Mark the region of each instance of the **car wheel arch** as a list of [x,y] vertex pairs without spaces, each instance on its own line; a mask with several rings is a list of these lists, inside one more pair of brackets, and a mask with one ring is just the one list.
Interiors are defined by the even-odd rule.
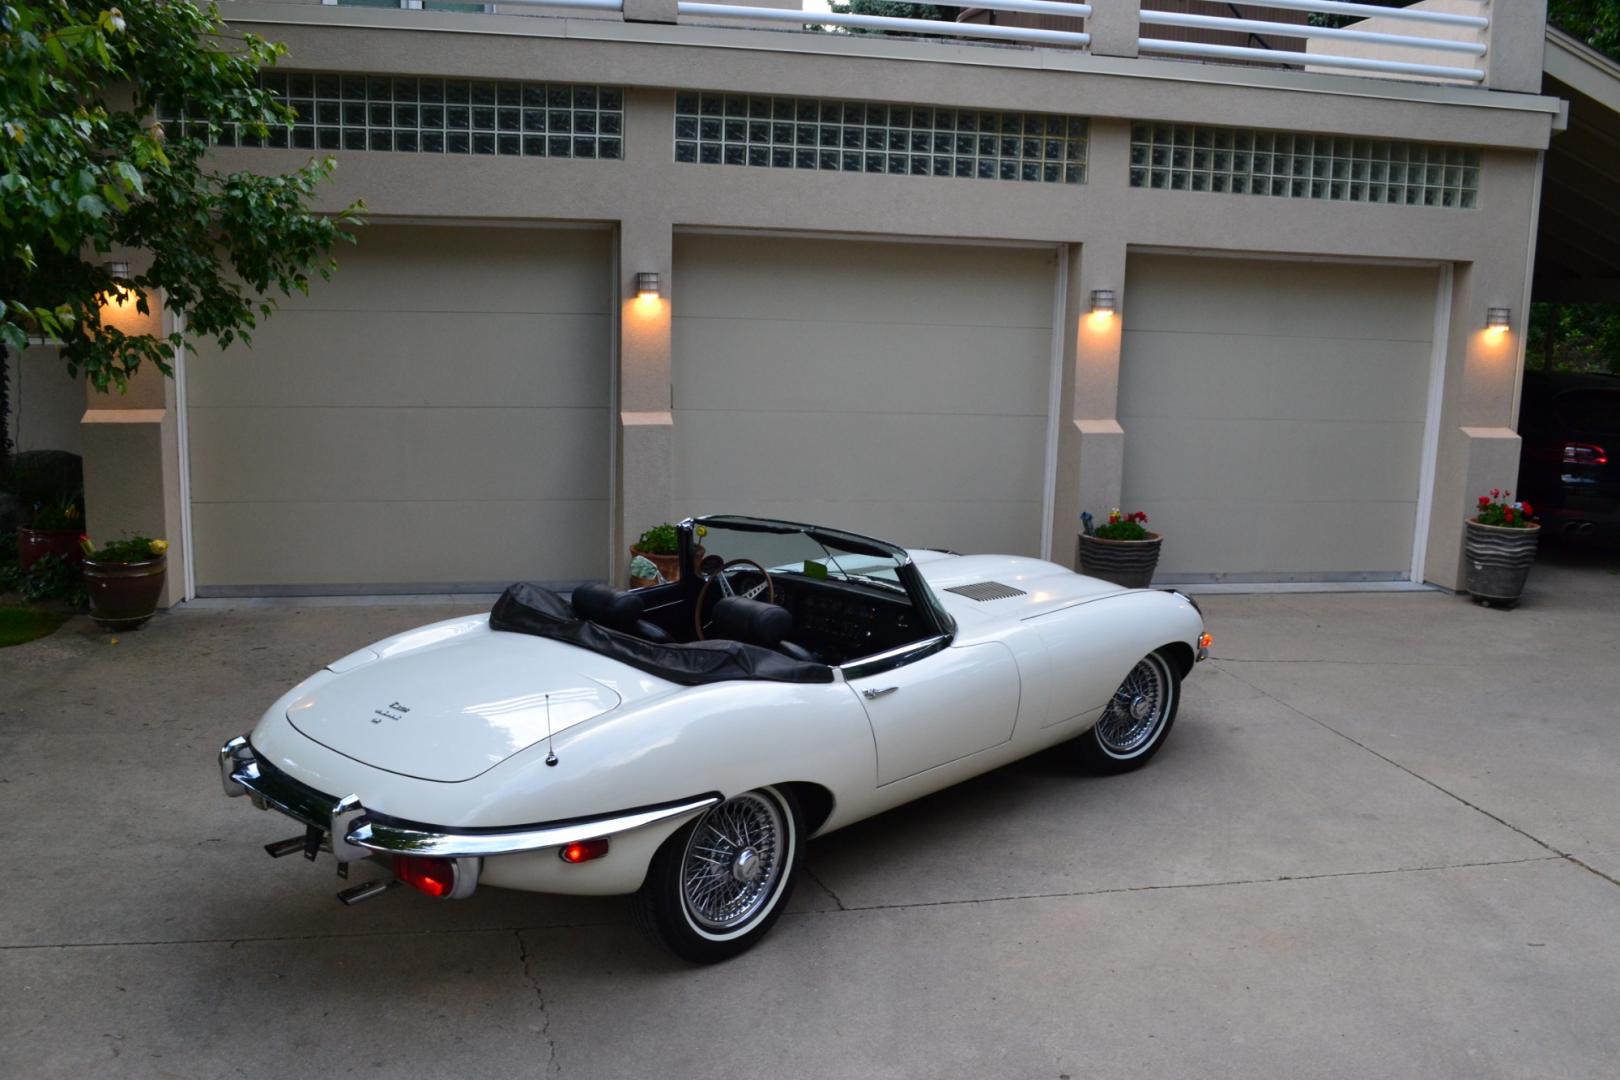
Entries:
[[798,803],[803,821],[803,835],[807,838],[813,837],[830,818],[835,806],[835,796],[829,788],[812,781],[785,781],[770,786],[789,790]]
[[1196,661],[1194,650],[1187,643],[1178,641],[1165,644],[1153,651],[1162,653],[1176,663],[1180,677],[1185,678],[1191,673]]

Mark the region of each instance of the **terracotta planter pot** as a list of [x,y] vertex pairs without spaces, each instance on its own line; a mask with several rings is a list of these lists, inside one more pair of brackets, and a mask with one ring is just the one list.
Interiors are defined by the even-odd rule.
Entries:
[[166,576],[166,556],[133,563],[99,563],[86,559],[83,564],[92,620],[105,629],[118,631],[138,628],[153,615],[162,592]]
[[1475,519],[1465,521],[1465,557],[1466,571],[1465,588],[1478,602],[1506,607],[1514,607],[1519,601],[1536,554],[1540,530],[1539,524],[1518,528],[1483,525]]
[[631,558],[644,557],[653,563],[666,581],[673,581],[679,578],[679,554],[654,554],[643,551],[637,546],[633,545],[630,549]]
[[[630,549],[631,558],[643,557],[653,562],[666,582],[679,580],[680,575],[679,554],[654,554],[643,551],[637,546],[633,545]],[[631,578],[633,587],[655,584],[652,580]],[[695,549],[694,560],[700,564],[704,556],[704,548],[700,545]]]
[[19,566],[26,572],[42,557],[47,554],[55,555],[72,564],[77,564],[83,561],[83,552],[78,541],[82,530],[37,530],[24,526],[17,529],[19,560]]
[[1084,534],[1078,535],[1080,573],[1112,582],[1127,588],[1146,588],[1150,586],[1159,556],[1163,536],[1149,532],[1146,539],[1135,541],[1108,540]]

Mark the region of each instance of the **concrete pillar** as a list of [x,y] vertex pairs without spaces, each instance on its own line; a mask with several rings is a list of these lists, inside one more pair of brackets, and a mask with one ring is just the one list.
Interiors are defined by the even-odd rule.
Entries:
[[[629,546],[645,529],[675,517],[672,486],[673,422],[671,390],[673,300],[677,286],[673,273],[673,229],[671,221],[653,206],[646,214],[619,221],[618,279],[619,295],[617,513],[615,517],[613,571],[616,581],[625,578]],[[667,151],[673,102],[671,91],[630,89],[626,96],[626,145],[630,155]],[[661,296],[637,297],[636,278],[642,271],[659,274]]]
[[[1533,205],[1512,206],[1506,195],[1515,187],[1530,193],[1539,179],[1539,155],[1488,153],[1481,181],[1489,187],[1481,195],[1500,208],[1496,228],[1502,233],[1501,255],[1458,266],[1454,270],[1434,483],[1422,579],[1452,589],[1461,588],[1463,573],[1462,546],[1465,519],[1473,514],[1479,496],[1494,488],[1516,490],[1520,451],[1515,404],[1523,373],[1529,281],[1525,250],[1532,243]],[[1510,307],[1513,323],[1506,332],[1486,329],[1488,308]]]
[[1486,86],[1493,90],[1529,93],[1540,93],[1542,81],[1546,28],[1547,0],[1492,0],[1488,9],[1490,25],[1486,33]]
[[[136,534],[166,539],[169,543],[167,583],[159,605],[166,608],[184,599],[184,569],[187,557],[181,510],[180,463],[175,384],[154,367],[143,366],[130,382],[126,393],[100,393],[87,386],[85,411],[80,430],[84,463],[87,531],[99,544]],[[103,320],[129,334],[166,332],[159,297],[148,297],[151,314],[142,317],[131,305],[122,311],[108,310]]]
[[[1120,502],[1124,459],[1124,433],[1117,419],[1122,310],[1130,302],[1124,291],[1126,249],[1123,241],[1110,239],[1068,247],[1067,287],[1064,308],[1064,399],[1059,443],[1058,492],[1054,501],[1053,560],[1075,566],[1079,514],[1086,510],[1098,517]],[[1118,309],[1112,314],[1092,312],[1092,291],[1113,291]]]
[[1091,52],[1097,55],[1135,58],[1139,55],[1138,42],[1140,35],[1140,4],[1131,0],[1096,0],[1092,16],[1086,20],[1086,29],[1091,35]]

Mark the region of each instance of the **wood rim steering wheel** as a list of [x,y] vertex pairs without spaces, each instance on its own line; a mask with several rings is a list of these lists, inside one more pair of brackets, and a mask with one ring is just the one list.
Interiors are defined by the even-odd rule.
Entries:
[[[720,592],[726,597],[740,596],[745,599],[755,599],[764,591],[767,603],[775,603],[774,582],[768,571],[760,564],[749,558],[736,558],[726,562],[705,580],[699,592],[694,610],[694,625],[697,641],[707,640],[704,630],[703,617],[704,604],[711,587],[718,581]],[[726,579],[727,573],[737,567],[750,568],[760,574],[763,579],[762,583],[741,593],[736,592]]]

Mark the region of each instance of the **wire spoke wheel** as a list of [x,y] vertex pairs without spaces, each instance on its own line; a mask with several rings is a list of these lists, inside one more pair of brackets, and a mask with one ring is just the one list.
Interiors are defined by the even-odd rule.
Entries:
[[1154,652],[1143,658],[1127,674],[1090,733],[1091,752],[1088,756],[1106,771],[1117,771],[1140,764],[1152,755],[1162,743],[1175,716],[1179,679],[1162,652]]
[[681,900],[695,924],[712,932],[734,931],[756,919],[775,893],[786,859],[786,825],[782,807],[761,792],[748,792],[721,803],[700,820],[688,840],[681,866]]

